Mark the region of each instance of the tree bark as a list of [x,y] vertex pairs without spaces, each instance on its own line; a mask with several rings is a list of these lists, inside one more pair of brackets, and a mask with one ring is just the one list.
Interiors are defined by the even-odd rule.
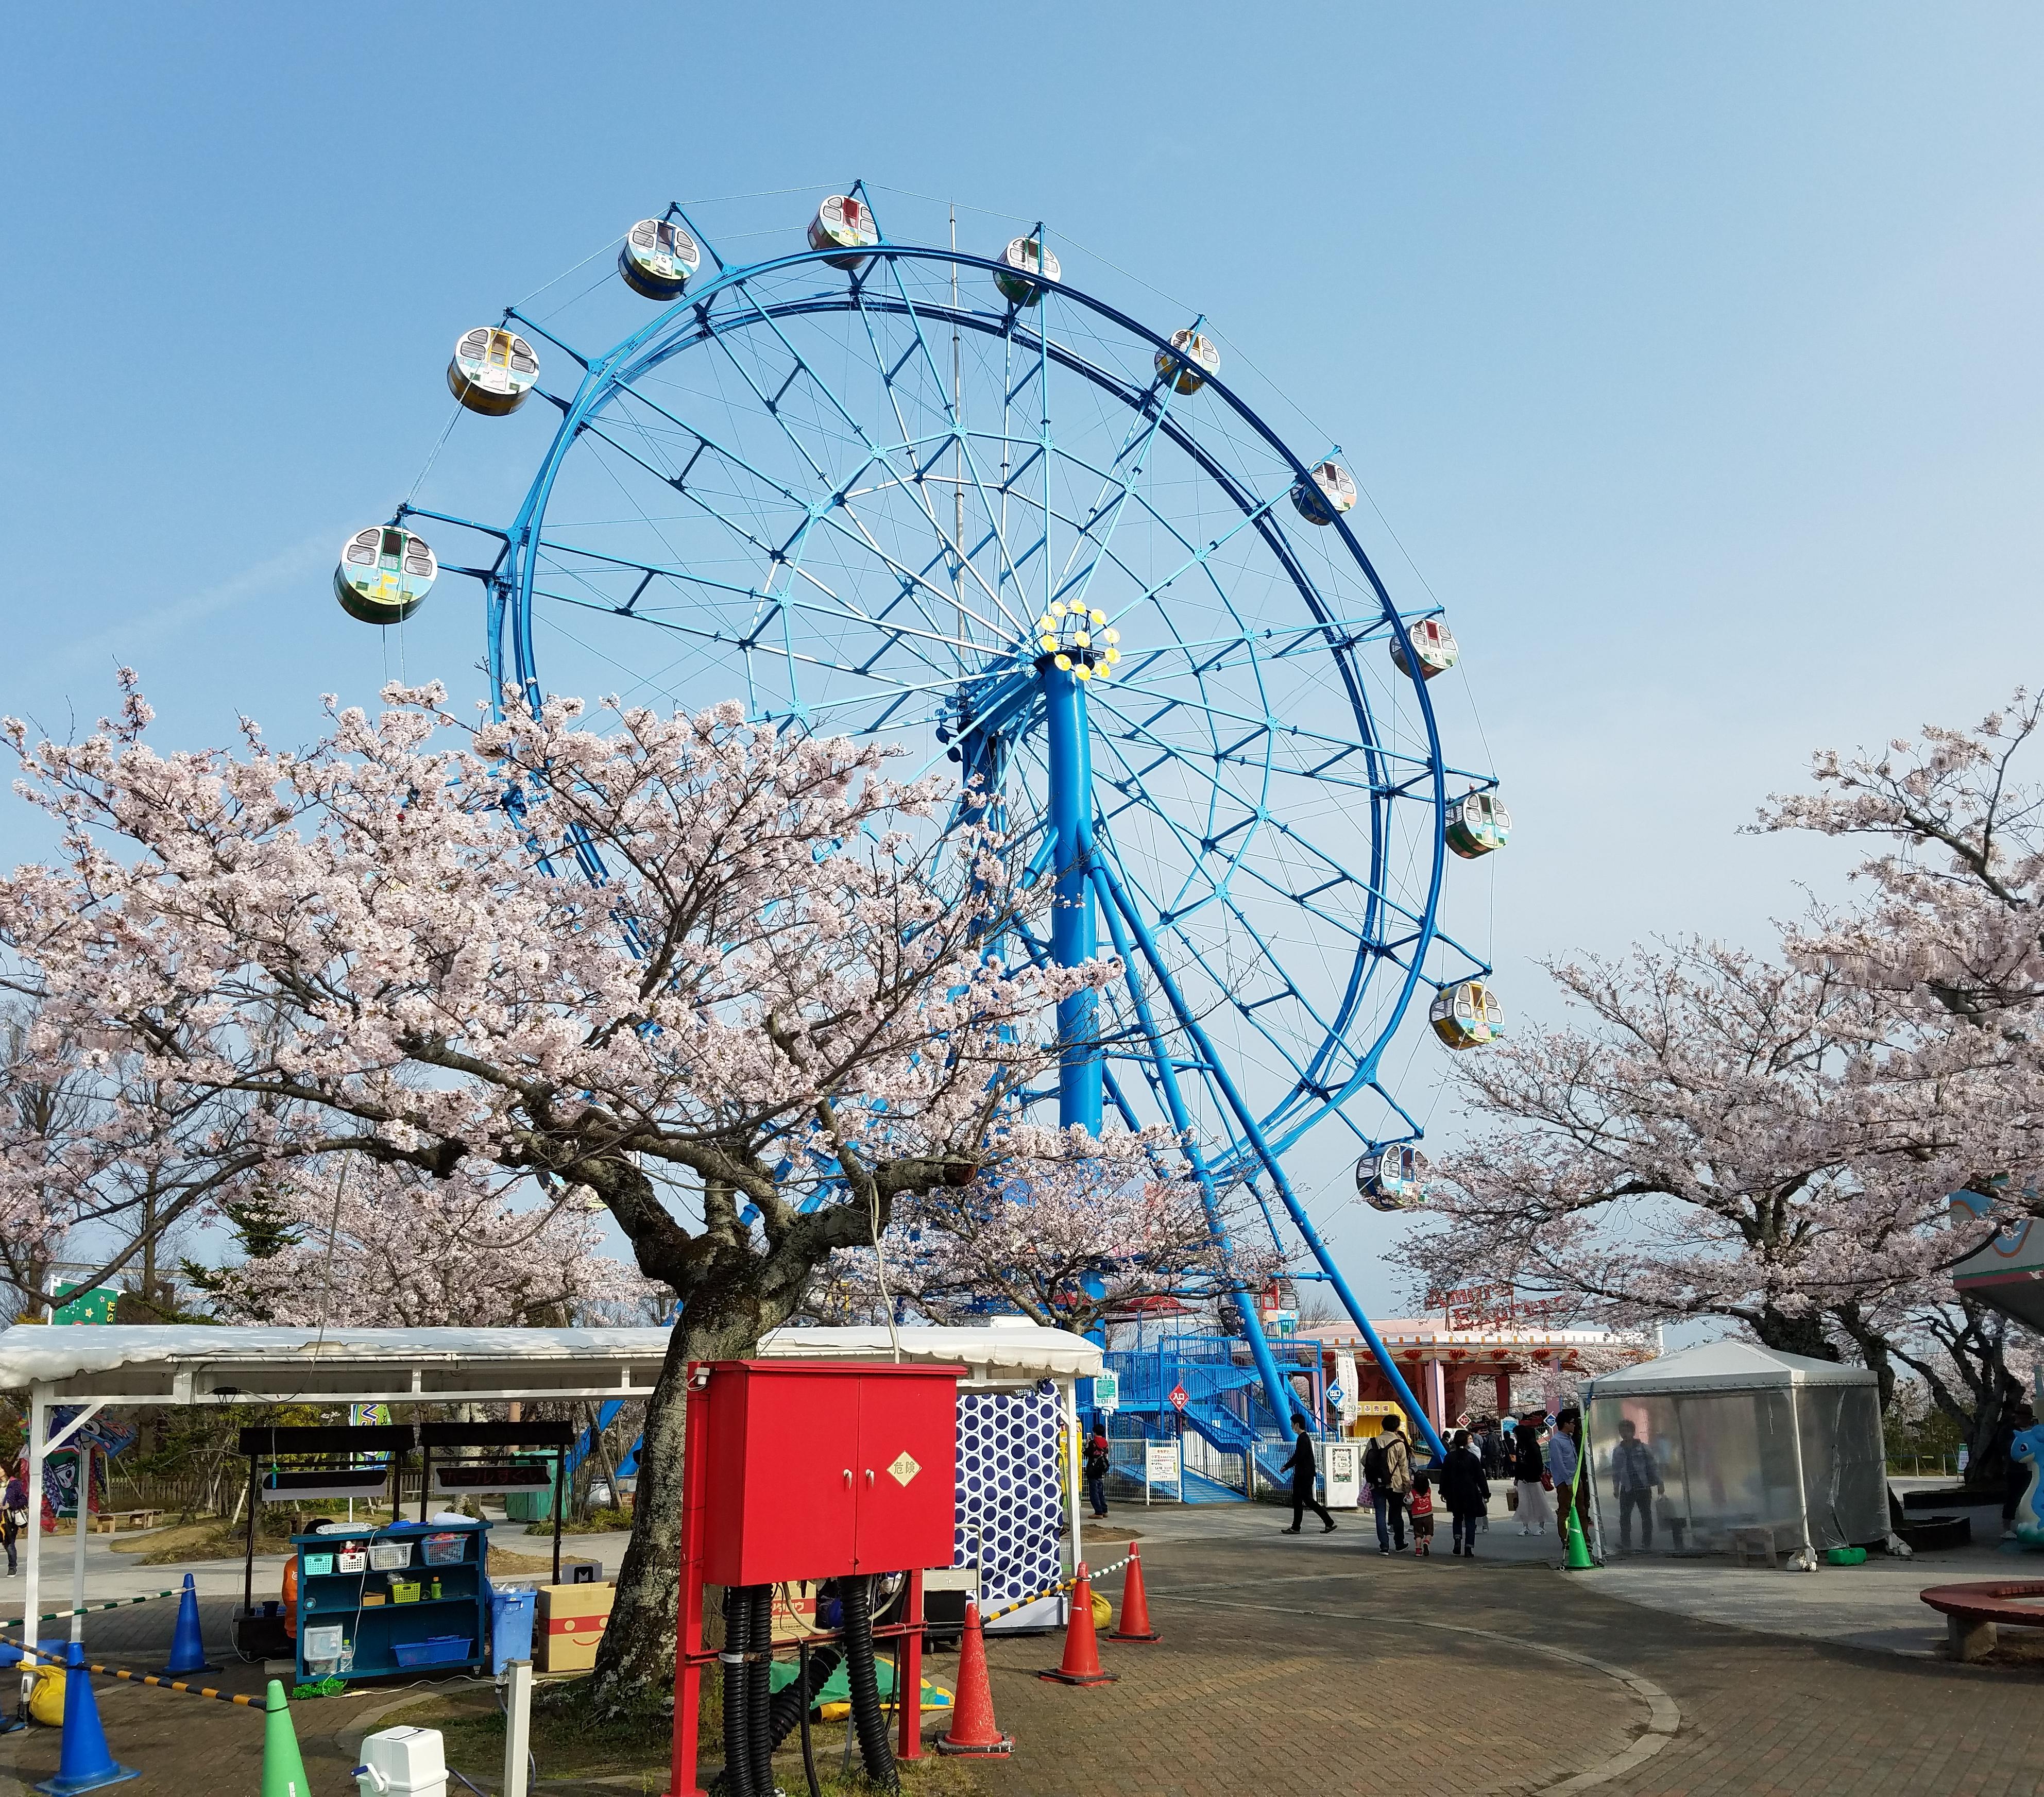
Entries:
[[[760,1336],[793,1314],[793,1299],[782,1308],[753,1287],[727,1293],[720,1305],[698,1300],[685,1306],[672,1331],[660,1374],[647,1406],[630,1540],[619,1571],[612,1615],[599,1645],[590,1707],[599,1717],[641,1714],[657,1706],[671,1710],[679,1607],[679,1545],[687,1405],[686,1371],[690,1362],[744,1358],[755,1349]],[[755,1261],[751,1271],[763,1275],[766,1264]]]

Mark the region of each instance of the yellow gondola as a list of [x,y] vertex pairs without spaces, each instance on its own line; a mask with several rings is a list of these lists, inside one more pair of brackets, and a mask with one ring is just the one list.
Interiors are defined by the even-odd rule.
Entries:
[[386,626],[403,621],[423,602],[438,573],[436,558],[422,538],[395,525],[366,528],[353,534],[344,544],[332,579],[337,598],[350,615],[363,621]]
[[517,410],[537,379],[538,360],[528,341],[502,327],[480,327],[467,332],[458,341],[446,374],[450,389],[463,407],[486,416],[503,416]]
[[1170,349],[1178,352],[1191,366],[1186,366],[1169,352],[1160,350],[1155,357],[1157,373],[1181,395],[1196,393],[1208,378],[1216,375],[1220,364],[1220,349],[1210,340],[1189,328],[1174,332],[1170,340]]
[[1430,1008],[1429,1022],[1439,1037],[1450,1049],[1462,1050],[1483,1046],[1504,1036],[1504,1009],[1487,982],[1472,979],[1439,990]]

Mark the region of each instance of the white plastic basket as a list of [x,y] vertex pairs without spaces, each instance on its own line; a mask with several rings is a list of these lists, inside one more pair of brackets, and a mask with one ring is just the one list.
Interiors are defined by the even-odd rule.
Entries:
[[407,1568],[412,1563],[412,1547],[409,1541],[373,1543],[368,1549],[370,1569],[377,1572],[387,1572]]

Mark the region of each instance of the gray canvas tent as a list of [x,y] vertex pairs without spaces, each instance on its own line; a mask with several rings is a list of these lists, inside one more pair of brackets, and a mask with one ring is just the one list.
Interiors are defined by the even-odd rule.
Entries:
[[1877,1379],[1873,1372],[1729,1340],[1705,1344],[1598,1377],[1587,1385],[1587,1426],[1600,1510],[1616,1520],[1611,1465],[1622,1422],[1630,1420],[1653,1454],[1664,1488],[1654,1502],[1655,1551],[1722,1549],[1734,1527],[1767,1526],[1808,1566],[1823,1548],[1884,1542],[1888,1532],[1885,1464]]

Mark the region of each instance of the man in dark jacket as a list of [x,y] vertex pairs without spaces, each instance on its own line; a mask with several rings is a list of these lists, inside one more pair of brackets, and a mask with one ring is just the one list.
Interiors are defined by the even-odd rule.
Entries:
[[1454,1555],[1473,1557],[1477,1522],[1486,1514],[1490,1491],[1480,1456],[1470,1445],[1466,1430],[1458,1430],[1452,1437],[1439,1480],[1443,1500],[1452,1515]]
[[1293,1454],[1285,1464],[1291,1470],[1293,1518],[1290,1527],[1280,1532],[1293,1534],[1300,1533],[1304,1510],[1309,1507],[1321,1518],[1324,1533],[1332,1532],[1336,1526],[1331,1516],[1316,1494],[1316,1460],[1307,1418],[1302,1414],[1294,1418],[1296,1439]]

